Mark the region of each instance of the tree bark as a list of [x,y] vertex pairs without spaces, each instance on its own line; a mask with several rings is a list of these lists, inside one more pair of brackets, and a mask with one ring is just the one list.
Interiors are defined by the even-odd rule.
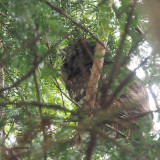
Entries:
[[[84,105],[84,110],[88,111],[89,110],[94,107],[96,99],[97,92],[98,86],[98,82],[100,78],[103,66],[104,61],[105,49],[101,44],[97,42],[96,48],[95,51],[95,55],[94,53],[95,57],[93,63],[92,69],[88,84],[86,91],[86,97]],[[104,45],[105,47],[107,43],[104,43]]]

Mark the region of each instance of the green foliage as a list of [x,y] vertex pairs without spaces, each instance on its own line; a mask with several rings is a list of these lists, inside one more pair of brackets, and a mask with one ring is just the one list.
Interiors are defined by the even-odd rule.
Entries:
[[[90,141],[90,136],[93,131],[97,133],[96,143],[92,152],[92,160],[99,160],[103,159],[114,160],[133,160],[137,158],[146,159],[158,159],[160,156],[159,150],[160,144],[159,130],[151,132],[150,128],[153,124],[145,123],[152,120],[145,117],[139,122],[141,127],[137,129],[137,132],[129,135],[127,131],[124,135],[116,139],[118,131],[110,128],[102,127],[105,122],[101,121],[97,121],[96,117],[88,117],[81,106],[70,99],[62,78],[61,68],[65,56],[62,52],[65,47],[74,39],[85,38],[91,40],[91,48],[95,47],[96,41],[95,37],[104,42],[108,39],[105,60],[112,63],[108,65],[104,65],[103,74],[104,81],[108,82],[111,74],[114,78],[111,82],[110,90],[114,91],[120,86],[122,81],[128,76],[130,72],[127,68],[133,58],[137,57],[141,63],[149,55],[148,51],[151,46],[152,34],[148,33],[149,24],[148,17],[141,13],[143,7],[143,3],[137,2],[130,19],[128,20],[129,15],[133,5],[130,0],[126,0],[114,1],[111,8],[109,0],[105,1],[91,0],[50,0],[49,2],[59,8],[62,13],[51,7],[45,1],[31,0],[0,0],[0,65],[4,70],[4,76],[0,73],[0,142],[1,149],[0,154],[0,158],[4,159],[21,159],[26,160],[30,159],[59,160],[80,160],[85,159]],[[145,81],[146,86],[152,85],[158,87],[155,91],[157,99],[159,99],[160,75],[159,55],[155,49],[155,52],[142,67],[146,74]],[[77,143],[75,139],[82,132],[87,133],[81,141],[80,147],[76,148]],[[132,84],[132,80],[127,82],[116,96],[126,92],[126,87]],[[110,120],[106,119],[107,123],[115,119],[112,115]],[[147,42],[145,49],[139,49]],[[116,63],[118,67],[114,73],[113,72]],[[98,133],[97,128],[103,131]],[[118,2],[120,2],[120,6],[116,7]],[[3,85],[3,77],[5,84],[4,88]],[[144,32],[140,33],[139,28]],[[159,123],[159,118],[155,123]],[[117,54],[119,57],[116,61]],[[102,134],[104,131],[106,135]],[[123,60],[128,57],[125,61]]]

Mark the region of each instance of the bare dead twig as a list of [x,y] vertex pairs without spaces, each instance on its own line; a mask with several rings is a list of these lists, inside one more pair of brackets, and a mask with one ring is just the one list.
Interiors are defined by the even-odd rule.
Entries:
[[[3,88],[5,87],[4,72],[4,66],[2,65],[0,65],[0,87]],[[2,106],[0,106],[0,121],[4,119],[3,118],[4,115]],[[0,136],[2,139],[5,135],[5,130],[3,126],[2,129],[0,132]],[[4,94],[2,91],[1,95],[4,96]]]

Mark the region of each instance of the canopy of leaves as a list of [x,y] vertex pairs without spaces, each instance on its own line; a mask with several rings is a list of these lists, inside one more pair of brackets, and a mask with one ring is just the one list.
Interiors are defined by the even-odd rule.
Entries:
[[[124,133],[119,139],[115,136],[119,131],[113,127],[108,125],[102,128],[101,123],[109,117],[103,117],[102,120],[97,120],[98,114],[89,118],[80,105],[70,98],[67,91],[62,78],[61,68],[65,55],[63,48],[76,39],[82,38],[91,39],[93,43],[98,42],[103,45],[107,40],[105,59],[115,62],[116,65],[111,65],[104,68],[103,73],[107,78],[110,89],[116,92],[114,98],[125,92],[125,88],[132,83],[132,79],[140,67],[144,75],[143,80],[143,85],[147,87],[150,92],[150,96],[154,99],[153,111],[145,114],[150,115],[154,112],[153,117],[154,119],[153,126],[159,122],[159,106],[160,76],[159,37],[152,30],[153,26],[151,9],[147,9],[148,5],[148,0],[144,0],[144,3],[136,0],[76,0],[52,0],[48,1],[42,0],[0,0],[0,130],[0,158],[5,159],[40,159],[49,160],[53,159],[60,160],[90,159],[97,160],[105,159],[112,160],[120,160],[145,159],[153,159],[151,160],[159,159],[160,155],[159,149],[160,145],[159,129],[150,129],[145,116],[139,121],[141,127],[136,130],[131,136]],[[78,148],[77,146],[77,138],[81,133],[84,138]],[[127,68],[132,65],[133,69],[131,75]],[[143,132],[143,136],[139,137],[139,132]],[[95,141],[90,140],[96,136]],[[154,5],[150,8],[154,9]],[[159,5],[156,9],[160,9]],[[114,116],[110,115],[111,119]],[[118,91],[115,89],[120,88]]]

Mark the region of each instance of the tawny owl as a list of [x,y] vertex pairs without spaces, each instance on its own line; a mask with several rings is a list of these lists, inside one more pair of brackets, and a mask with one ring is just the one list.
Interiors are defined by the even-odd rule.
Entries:
[[[95,43],[91,43],[87,40],[81,39],[76,41],[72,44],[65,48],[64,50],[67,54],[63,64],[62,67],[62,77],[65,83],[67,89],[71,98],[75,100],[77,102],[81,104],[83,104],[85,96],[86,89],[91,71],[91,69],[93,62],[93,55],[94,51]],[[141,83],[141,81],[137,78],[135,78],[135,79],[131,86],[127,87],[125,92],[117,98],[116,97],[112,104],[113,108],[120,107],[122,108],[121,112],[117,115],[119,119],[124,120],[131,120],[137,119],[140,114],[150,110],[147,92],[145,88]],[[105,62],[104,66],[105,65],[111,65],[109,64],[113,62]],[[106,106],[103,104],[102,108]],[[101,84],[102,86],[103,88],[103,84]],[[112,94],[111,91],[110,94]]]

